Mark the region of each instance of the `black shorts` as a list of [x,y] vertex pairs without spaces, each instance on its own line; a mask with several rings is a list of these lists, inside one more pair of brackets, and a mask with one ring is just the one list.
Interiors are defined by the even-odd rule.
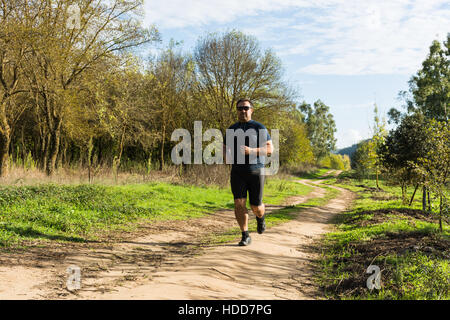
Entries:
[[232,192],[235,199],[243,198],[247,198],[247,191],[249,194],[249,201],[251,205],[258,206],[262,204],[262,201],[265,176],[261,174],[261,169],[256,169],[258,170],[248,171],[232,170],[230,179]]

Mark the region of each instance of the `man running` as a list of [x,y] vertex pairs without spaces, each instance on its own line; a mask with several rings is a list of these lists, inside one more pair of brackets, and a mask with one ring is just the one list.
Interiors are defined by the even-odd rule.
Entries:
[[234,197],[235,207],[235,216],[242,233],[242,238],[238,245],[243,246],[248,246],[251,242],[251,238],[248,231],[248,211],[246,205],[248,191],[249,195],[249,200],[251,208],[257,219],[257,233],[262,234],[265,230],[265,207],[262,201],[264,182],[264,174],[263,172],[265,157],[273,152],[273,147],[271,139],[265,126],[258,122],[250,119],[253,112],[253,103],[248,99],[240,99],[236,104],[236,108],[239,121],[228,128],[225,136],[224,145],[224,155],[226,159],[226,164],[232,162],[232,167],[230,179],[232,192]]

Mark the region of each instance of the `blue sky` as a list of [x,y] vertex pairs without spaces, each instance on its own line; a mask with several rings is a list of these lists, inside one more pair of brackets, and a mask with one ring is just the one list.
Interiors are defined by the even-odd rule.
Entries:
[[420,67],[433,40],[443,41],[450,30],[450,2],[446,0],[397,0],[385,1],[359,0],[230,0],[226,1],[210,0],[144,0],[146,26],[154,24],[160,32],[163,42],[161,47],[166,46],[170,40],[183,41],[183,49],[190,52],[199,38],[209,32],[222,32],[233,29],[255,36],[263,49],[271,48],[282,61],[286,80],[300,92],[301,99],[311,104],[319,98],[329,106],[336,122],[337,130],[336,135],[338,148],[343,148],[371,136],[370,130],[375,102],[383,116],[391,107],[400,107],[403,103],[397,99],[399,91],[408,89],[407,81]]

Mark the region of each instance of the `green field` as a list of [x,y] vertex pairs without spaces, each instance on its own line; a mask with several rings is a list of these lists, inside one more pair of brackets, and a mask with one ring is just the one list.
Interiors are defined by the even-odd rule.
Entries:
[[[184,219],[195,218],[222,208],[234,209],[234,203],[230,188],[188,186],[156,182],[152,183],[120,186],[92,185],[48,185],[12,187],[0,187],[0,246],[7,247],[20,245],[24,243],[49,240],[54,241],[73,241],[78,242],[98,240],[116,230],[132,231],[140,222],[148,223],[159,220]],[[286,197],[310,193],[311,188],[290,180],[271,178],[266,181],[264,201],[271,204],[280,204]]]

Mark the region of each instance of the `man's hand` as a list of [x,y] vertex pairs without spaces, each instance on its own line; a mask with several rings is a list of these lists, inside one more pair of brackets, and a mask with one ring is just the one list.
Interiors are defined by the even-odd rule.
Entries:
[[247,155],[254,154],[255,154],[256,149],[252,148],[250,148],[247,146],[241,146],[240,149],[241,154]]
[[273,151],[273,147],[272,142],[271,140],[267,142],[265,147],[259,148],[251,148],[247,146],[241,146],[240,149],[241,154],[248,155],[270,155]]

